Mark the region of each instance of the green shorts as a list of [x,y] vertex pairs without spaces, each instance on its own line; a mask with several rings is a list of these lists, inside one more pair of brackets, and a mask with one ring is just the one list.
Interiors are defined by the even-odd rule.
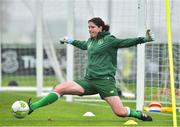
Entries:
[[118,94],[117,89],[115,85],[115,81],[114,80],[106,79],[97,79],[93,80],[83,79],[78,79],[80,80],[75,80],[76,84],[77,83],[84,88],[85,91],[84,94],[81,95],[88,95],[99,94],[103,100],[106,97],[114,96],[118,96]]

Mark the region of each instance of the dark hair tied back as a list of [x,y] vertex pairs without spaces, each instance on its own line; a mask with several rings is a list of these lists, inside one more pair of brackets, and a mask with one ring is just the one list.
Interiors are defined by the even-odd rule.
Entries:
[[103,31],[109,31],[110,27],[110,26],[106,24],[105,26],[104,24]]
[[99,27],[102,26],[102,31],[109,31],[110,27],[110,26],[106,24],[106,26],[104,22],[101,18],[97,17],[95,17],[91,19],[87,22],[90,23],[88,22],[92,22]]

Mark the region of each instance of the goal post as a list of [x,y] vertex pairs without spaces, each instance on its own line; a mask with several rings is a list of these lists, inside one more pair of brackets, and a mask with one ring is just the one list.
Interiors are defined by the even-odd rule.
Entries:
[[[74,48],[73,46],[68,44],[67,47],[67,53],[66,51],[67,57],[67,64],[66,68],[67,72],[66,76],[66,80],[69,81],[74,79]],[[68,0],[68,5],[67,5],[69,9],[68,10],[68,15],[69,17],[68,16],[67,29],[67,36],[70,37],[74,38],[74,1],[72,0]],[[68,102],[72,102],[73,100],[73,99],[72,95],[67,95],[66,97],[66,101]]]
[[42,6],[42,2],[39,0],[37,1],[36,2],[36,16],[35,14],[36,21],[35,19],[36,23],[36,76],[37,92],[37,97],[42,96],[43,88],[43,26],[42,21],[43,23],[42,16],[42,10],[43,12]]
[[[137,46],[137,66],[136,83],[136,110],[142,111],[143,110],[144,100],[144,95],[145,79],[145,44],[141,44]],[[145,22],[146,12],[145,14],[146,6],[145,1],[138,0],[138,29],[139,27],[138,31],[138,35],[140,36],[144,36],[146,30],[145,25],[141,25],[147,23]]]

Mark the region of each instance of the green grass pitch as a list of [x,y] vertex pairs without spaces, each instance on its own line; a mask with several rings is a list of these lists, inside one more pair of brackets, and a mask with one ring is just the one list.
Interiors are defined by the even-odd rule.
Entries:
[[[18,119],[14,117],[13,116],[11,112],[11,106],[14,101],[18,99],[24,100],[28,100],[29,97],[32,97],[34,102],[37,98],[35,93],[31,92],[0,92],[0,126],[123,126],[124,122],[125,122],[130,119],[134,120],[139,123],[137,124],[139,125],[132,125],[135,126],[172,126],[172,115],[167,113],[147,113],[153,117],[153,121],[151,122],[144,122],[136,119],[130,118],[121,118],[114,115],[110,108],[106,103],[100,102],[73,102],[71,103],[65,102],[63,98],[62,98],[58,101],[48,106],[44,107],[41,108],[35,111],[30,115],[22,119]],[[97,116],[93,117],[84,117],[83,114],[88,111],[92,112]],[[133,108],[135,107],[135,103],[124,103],[124,104]],[[179,125],[180,127],[180,113],[177,113],[178,126]]]

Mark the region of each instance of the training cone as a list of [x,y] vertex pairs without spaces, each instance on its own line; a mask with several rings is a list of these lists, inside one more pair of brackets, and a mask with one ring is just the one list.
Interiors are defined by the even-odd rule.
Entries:
[[149,108],[149,112],[160,112],[161,110],[161,104],[159,102],[155,101],[151,102],[148,106]]
[[125,122],[124,125],[137,125],[138,123],[133,120],[129,120]]
[[96,115],[91,112],[87,112],[82,116],[89,117],[94,117]]

